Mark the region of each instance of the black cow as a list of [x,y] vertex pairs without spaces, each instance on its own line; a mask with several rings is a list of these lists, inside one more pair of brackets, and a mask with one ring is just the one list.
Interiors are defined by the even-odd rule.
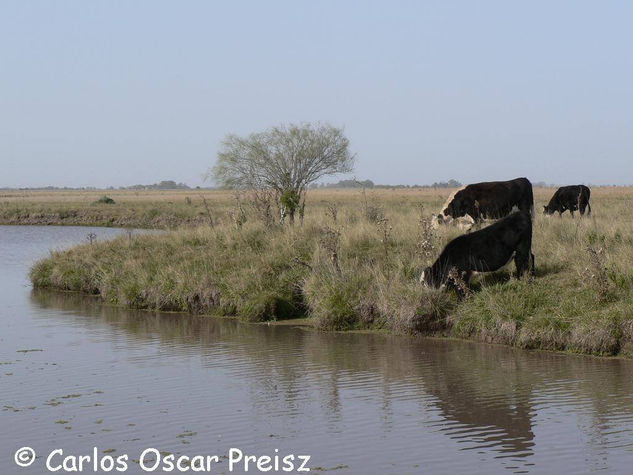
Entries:
[[480,222],[484,219],[497,219],[509,215],[512,211],[517,209],[532,214],[534,204],[532,186],[528,178],[517,178],[507,181],[485,182],[467,185],[453,193],[447,201],[441,214],[437,214],[437,222],[448,222],[468,215],[476,222]]
[[518,211],[480,230],[459,236],[448,243],[434,264],[423,271],[420,280],[427,286],[438,288],[444,285],[455,287],[461,297],[464,292],[456,282],[455,273],[468,285],[469,280],[473,272],[490,272],[498,270],[514,259],[518,277],[522,277],[526,272],[533,273],[534,269],[534,257],[531,251],[532,233],[532,217],[529,212]]
[[569,210],[573,218],[575,210],[580,210],[581,217],[588,207],[588,215],[591,215],[591,207],[589,203],[590,197],[590,189],[584,185],[572,185],[561,187],[557,190],[549,202],[547,206],[544,206],[544,214],[550,215],[557,211],[560,217],[564,211]]

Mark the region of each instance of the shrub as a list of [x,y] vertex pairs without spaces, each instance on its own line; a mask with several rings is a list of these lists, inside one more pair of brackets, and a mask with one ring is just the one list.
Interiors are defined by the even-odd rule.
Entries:
[[106,195],[104,195],[94,202],[94,204],[115,204],[115,200],[111,198]]

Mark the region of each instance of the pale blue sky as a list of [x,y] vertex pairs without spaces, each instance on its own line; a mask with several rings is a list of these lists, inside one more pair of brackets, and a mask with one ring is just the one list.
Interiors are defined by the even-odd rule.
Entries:
[[633,2],[586,1],[421,1],[417,2],[287,1],[1,1],[0,6],[0,186],[117,186],[171,179],[194,185],[203,184],[202,175],[213,163],[221,140],[226,133],[246,134],[286,122],[325,121],[344,128],[357,158],[356,177],[383,183],[421,184],[453,178],[466,182],[526,176],[532,180],[560,183],[633,184]]

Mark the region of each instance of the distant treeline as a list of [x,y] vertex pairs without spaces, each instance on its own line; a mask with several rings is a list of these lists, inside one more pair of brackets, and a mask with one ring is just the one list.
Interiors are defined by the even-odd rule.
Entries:
[[165,180],[158,183],[153,184],[149,185],[143,185],[139,184],[125,187],[119,187],[119,189],[126,190],[151,190],[155,189],[160,190],[190,189],[188,185],[184,183],[177,183],[172,180]]
[[[17,189],[18,190],[52,190],[50,191],[59,190],[63,191],[80,190],[89,191],[105,189],[109,190],[113,190],[117,189],[122,190],[183,190],[192,189],[186,183],[178,183],[172,180],[164,180],[158,183],[145,185],[139,184],[128,186],[122,186],[118,187],[111,186],[104,188],[91,186],[79,187],[65,187],[50,186],[40,187],[27,187],[13,188],[9,187],[0,189],[9,190]],[[198,185],[195,189],[201,189]]]
[[341,180],[335,183],[323,184],[314,184],[311,188],[394,188],[398,189],[409,188],[453,188],[463,186],[458,180],[451,179],[445,182],[435,182],[430,185],[400,185],[376,184],[371,180],[363,180],[363,181],[351,179]]
[[[368,179],[366,180],[345,179],[334,183],[315,183],[310,186],[311,189],[358,188],[399,189],[457,188],[462,186],[462,183],[454,179],[423,185],[416,184],[412,185],[406,185],[398,184],[394,185],[384,184],[377,184]],[[146,185],[139,184],[128,186],[100,188],[91,186],[81,187],[58,187],[54,186],[38,187],[28,187],[14,188],[8,187],[0,188],[0,190],[81,190],[87,191],[104,189],[111,190],[188,190],[193,188],[184,183],[178,183],[172,180],[164,180],[158,183]],[[540,182],[532,182],[534,187],[557,187],[562,185]],[[589,186],[596,187],[624,187],[633,185],[593,185],[589,184]],[[208,190],[215,189],[215,187],[204,187],[196,186],[195,189],[203,189]]]
[[[431,184],[419,185],[420,184],[409,185],[395,184],[397,185],[383,184],[377,184],[370,180],[363,180],[347,179],[345,180],[341,180],[335,183],[327,183],[313,184],[310,188],[366,188],[389,189],[397,189],[418,188],[422,189],[435,188],[457,188],[463,186],[462,183],[454,179],[450,179],[447,181],[435,182]],[[532,182],[534,187],[557,187],[561,185],[540,181],[538,182]],[[595,187],[608,186],[619,186],[617,185],[591,185]],[[618,185],[621,186],[631,186],[629,185]]]

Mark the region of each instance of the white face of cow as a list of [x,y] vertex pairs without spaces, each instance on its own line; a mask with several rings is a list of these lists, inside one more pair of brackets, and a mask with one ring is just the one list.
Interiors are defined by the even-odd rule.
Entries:
[[446,224],[446,219],[453,219],[449,217],[445,217],[442,213],[437,215],[433,215],[431,221],[431,225],[433,229],[438,229],[442,224]]
[[[429,286],[426,281],[425,279],[427,270],[430,272],[430,268],[425,268],[422,272],[420,278],[420,282],[425,288],[429,288]],[[444,283],[440,285],[440,290],[444,290],[446,287],[446,283],[445,285]]]
[[438,229],[442,225],[449,225],[454,226],[461,230],[470,230],[475,223],[475,220],[469,215],[457,218],[452,218],[451,216],[447,216],[442,213],[442,214],[435,215],[432,217],[431,224],[434,229]]
[[441,209],[442,211],[437,215],[433,215],[431,223],[433,228],[438,229],[442,225],[451,225],[455,226],[459,229],[468,230],[471,228],[475,221],[469,214],[462,217],[454,218],[450,215],[446,215],[444,212],[455,197],[456,193],[464,189],[466,185],[464,185],[451,193]]

